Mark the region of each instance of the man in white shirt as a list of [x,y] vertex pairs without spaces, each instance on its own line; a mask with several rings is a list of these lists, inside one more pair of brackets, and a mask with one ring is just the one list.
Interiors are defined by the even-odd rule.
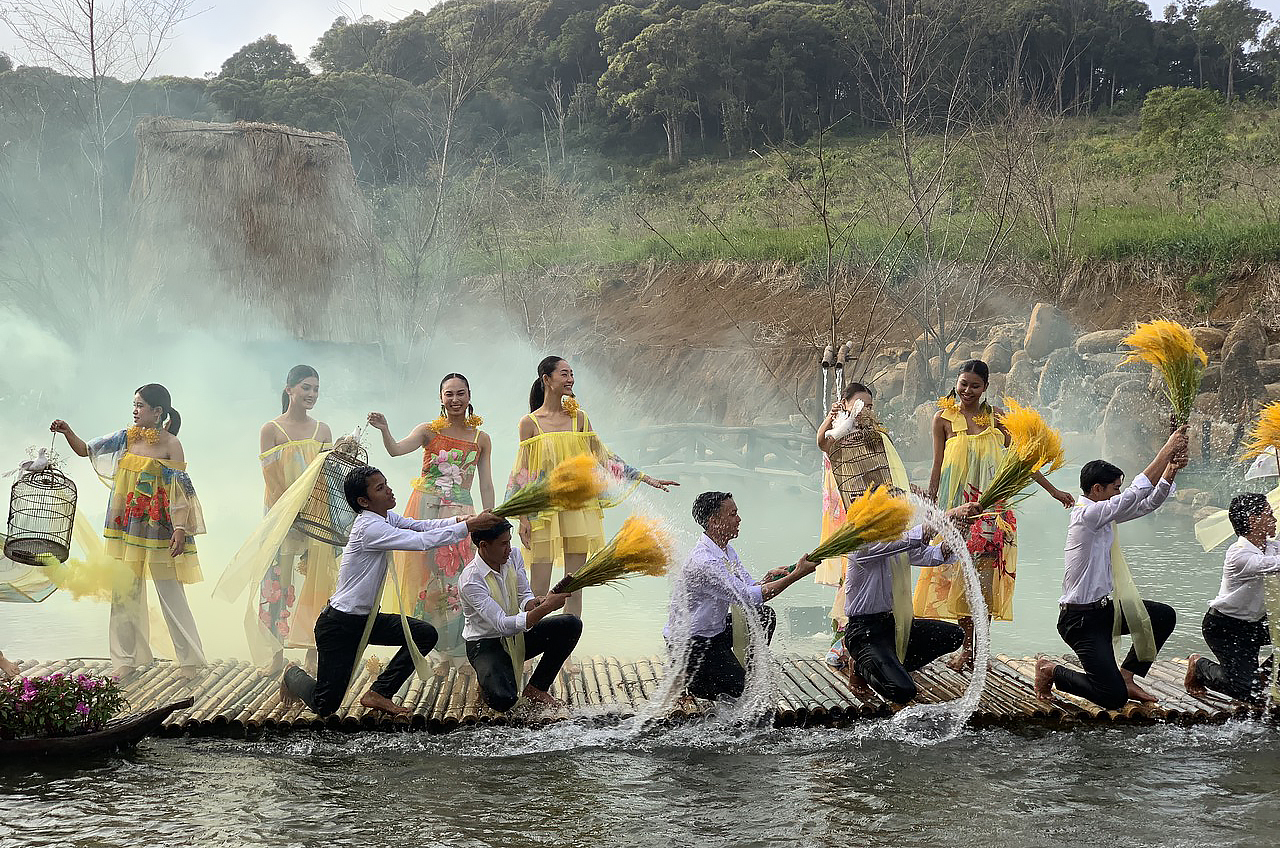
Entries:
[[[1065,547],[1064,591],[1059,602],[1058,632],[1079,658],[1084,674],[1046,659],[1038,660],[1034,682],[1038,697],[1051,700],[1053,687],[1085,698],[1107,709],[1119,709],[1129,698],[1152,702],[1156,699],[1134,682],[1134,676],[1145,676],[1152,662],[1139,660],[1135,648],[1131,648],[1122,666],[1117,667],[1113,649],[1113,631],[1116,615],[1121,617],[1121,633],[1128,634],[1136,624],[1118,611],[1113,597],[1113,544],[1116,524],[1142,517],[1156,510],[1174,490],[1175,474],[1187,464],[1186,426],[1174,432],[1147,468],[1122,492],[1123,471],[1102,459],[1086,463],[1079,474],[1084,495],[1072,509]],[[1172,632],[1177,616],[1172,608],[1165,604],[1143,600],[1157,652]]]
[[[934,531],[918,524],[901,539],[865,546],[849,554],[845,580],[845,614],[848,620],[843,639],[851,664],[850,684],[855,691],[863,695],[867,686],[892,703],[905,704],[915,699],[918,690],[909,673],[959,648],[964,641],[964,632],[958,624],[937,620],[915,618],[910,622],[905,656],[900,659],[897,654],[892,565],[895,558],[906,555],[911,566],[937,567],[951,558],[941,545],[930,545],[928,539]],[[970,502],[948,511],[948,519],[961,520],[978,511],[977,502]],[[905,614],[912,612],[908,603]],[[911,568],[905,567],[907,577]]]
[[[368,618],[378,607],[391,551],[422,551],[460,542],[469,530],[490,526],[501,520],[487,511],[476,516],[414,521],[391,511],[397,501],[382,472],[366,465],[351,470],[344,481],[344,496],[356,515],[340,564],[336,589],[314,625],[318,659],[316,679],[292,664],[284,672],[280,694],[286,704],[301,699],[313,712],[325,717],[338,709],[350,683]],[[399,650],[359,702],[362,707],[397,715],[410,712],[390,700],[413,672],[413,662],[399,615],[378,612],[370,631],[368,644],[399,646]],[[437,633],[429,623],[408,617],[409,630],[420,653],[427,654],[437,642]]]
[[[572,614],[552,615],[569,599],[570,593],[550,593],[544,597],[533,596],[521,553],[511,545],[512,524],[502,519],[494,525],[473,531],[471,537],[477,553],[460,575],[459,586],[464,618],[463,636],[469,661],[475,670],[482,695],[489,706],[499,712],[507,712],[518,702],[520,694],[534,703],[555,707],[563,705],[550,694],[552,684],[581,637],[582,620]],[[541,659],[521,694],[517,679],[523,677],[525,659],[541,654]]]
[[1206,642],[1219,662],[1194,654],[1190,655],[1184,683],[1189,694],[1201,695],[1207,687],[1241,701],[1257,700],[1263,692],[1265,675],[1259,675],[1259,649],[1271,643],[1263,596],[1263,575],[1280,572],[1280,548],[1274,538],[1277,522],[1266,496],[1258,493],[1244,493],[1233,498],[1228,511],[1229,519],[1238,538],[1226,551],[1220,592],[1210,603],[1202,624],[1202,631]]
[[725,492],[704,492],[696,498],[693,507],[693,518],[705,531],[691,552],[683,570],[685,597],[672,596],[670,619],[664,632],[669,648],[680,644],[683,634],[675,632],[682,604],[687,603],[688,635],[688,654],[685,668],[689,695],[714,700],[721,696],[740,697],[745,687],[746,671],[734,654],[730,607],[735,604],[760,617],[767,638],[771,638],[775,620],[774,612],[763,604],[797,581],[813,573],[818,564],[802,557],[788,574],[785,568],[772,569],[761,582],[753,582],[729,542],[738,536],[741,520],[732,494]]

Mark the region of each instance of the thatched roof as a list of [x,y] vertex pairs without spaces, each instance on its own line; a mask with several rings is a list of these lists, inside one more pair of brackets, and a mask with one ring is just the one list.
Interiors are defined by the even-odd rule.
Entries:
[[161,288],[177,285],[184,301],[209,299],[209,308],[225,306],[227,292],[241,295],[253,312],[273,314],[288,331],[301,338],[358,338],[327,314],[330,297],[362,283],[374,284],[382,273],[381,254],[374,239],[368,207],[356,184],[347,143],[337,134],[309,132],[278,125],[251,123],[215,124],[156,117],[143,120],[137,127],[138,152],[131,191],[138,227],[135,269],[152,275]]

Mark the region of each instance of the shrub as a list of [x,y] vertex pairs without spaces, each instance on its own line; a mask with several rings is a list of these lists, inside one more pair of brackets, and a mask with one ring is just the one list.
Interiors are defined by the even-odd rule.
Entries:
[[89,732],[99,729],[115,716],[125,701],[117,679],[90,675],[55,674],[32,678],[17,677],[0,683],[0,736],[7,738],[30,736],[55,736]]

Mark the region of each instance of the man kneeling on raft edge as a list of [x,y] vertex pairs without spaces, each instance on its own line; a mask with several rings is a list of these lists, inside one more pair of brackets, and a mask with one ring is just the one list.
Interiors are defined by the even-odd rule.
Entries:
[[[1146,469],[1122,492],[1123,471],[1102,459],[1086,463],[1079,473],[1083,495],[1071,512],[1065,547],[1064,591],[1059,601],[1058,633],[1079,658],[1083,674],[1043,658],[1036,663],[1035,690],[1040,699],[1050,700],[1053,687],[1085,698],[1106,709],[1119,709],[1130,699],[1153,703],[1157,699],[1134,682],[1134,676],[1146,676],[1154,659],[1138,659],[1137,636],[1151,639],[1156,653],[1174,630],[1176,615],[1171,606],[1138,598],[1146,611],[1145,620],[1131,621],[1111,595],[1116,588],[1113,576],[1113,549],[1115,525],[1153,513],[1175,490],[1175,474],[1188,463],[1186,427],[1176,429]],[[1135,634],[1135,640],[1122,666],[1117,668],[1113,647],[1113,629],[1118,616],[1121,634]]]
[[[356,515],[340,564],[335,592],[318,618],[314,629],[318,658],[316,679],[295,665],[285,670],[281,686],[281,699],[287,704],[300,699],[315,713],[324,717],[338,710],[351,680],[369,615],[378,606],[391,551],[420,551],[455,544],[470,531],[490,526],[502,520],[486,510],[478,515],[424,520],[410,520],[392,511],[397,501],[383,474],[374,467],[360,466],[349,472],[344,481],[344,497]],[[413,673],[413,662],[399,615],[378,612],[369,634],[368,644],[399,646],[399,650],[359,702],[361,706],[394,715],[408,714],[409,710],[389,700]],[[410,632],[419,651],[426,655],[436,644],[437,632],[429,623],[407,617]]]
[[[468,658],[475,671],[482,696],[490,708],[503,713],[515,706],[521,694],[531,702],[551,707],[564,705],[550,694],[551,685],[579,641],[582,631],[582,620],[571,614],[550,615],[563,607],[571,593],[551,593],[542,597],[533,596],[521,552],[512,546],[512,524],[502,519],[496,524],[471,532],[476,554],[460,575],[459,585],[464,621],[463,635]],[[521,691],[525,659],[541,655],[541,660]]]
[[[925,666],[937,658],[957,650],[964,640],[964,630],[956,623],[918,618],[910,621],[905,654],[900,659],[896,646],[896,613],[893,602],[892,563],[899,556],[909,557],[910,565],[922,567],[938,566],[953,558],[942,544],[930,545],[927,541],[934,532],[922,524],[909,530],[903,538],[862,547],[848,555],[845,582],[845,611],[848,621],[843,639],[850,661],[850,686],[858,695],[864,695],[868,686],[886,700],[901,706],[915,699],[918,688],[909,673]],[[961,522],[978,511],[977,502],[970,502],[947,511],[946,518]],[[910,617],[911,609],[907,604],[906,615]]]
[[1260,647],[1272,644],[1264,604],[1263,575],[1280,573],[1280,547],[1274,537],[1278,523],[1266,497],[1258,493],[1244,493],[1233,498],[1228,511],[1229,520],[1238,538],[1226,551],[1220,592],[1211,602],[1202,623],[1202,634],[1218,662],[1194,654],[1190,654],[1184,683],[1187,693],[1203,696],[1206,687],[1240,701],[1257,701],[1263,696],[1270,658],[1261,668],[1258,661]]
[[663,632],[670,651],[679,640],[676,625],[682,600],[686,600],[689,628],[687,661],[685,667],[688,694],[713,701],[722,696],[740,697],[745,689],[746,671],[733,652],[733,630],[730,607],[736,604],[759,619],[767,640],[771,641],[777,616],[764,602],[776,596],[797,581],[813,573],[818,564],[802,557],[790,571],[785,567],[774,568],[758,582],[752,582],[730,541],[738,536],[741,520],[733,496],[726,492],[705,492],[696,497],[692,510],[694,519],[705,531],[690,553],[684,571],[685,599],[672,595],[669,622]]

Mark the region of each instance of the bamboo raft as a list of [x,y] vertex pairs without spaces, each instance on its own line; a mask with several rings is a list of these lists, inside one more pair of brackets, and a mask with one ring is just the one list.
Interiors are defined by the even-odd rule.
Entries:
[[[626,662],[596,656],[559,677],[555,692],[568,706],[555,712],[496,714],[483,704],[470,666],[439,671],[428,681],[413,676],[396,699],[412,711],[409,715],[394,718],[367,710],[356,703],[380,670],[377,660],[363,663],[339,711],[321,719],[301,705],[286,706],[279,698],[279,674],[265,674],[245,661],[214,661],[192,680],[182,676],[174,665],[162,661],[142,669],[123,682],[129,711],[142,712],[191,696],[195,703],[168,716],[159,728],[159,735],[256,737],[265,732],[324,729],[352,732],[366,730],[447,732],[475,725],[534,725],[573,718],[608,724],[630,717],[657,692],[666,669],[658,657]],[[1262,710],[1213,693],[1194,698],[1183,691],[1182,682],[1186,667],[1185,659],[1159,660],[1142,683],[1161,700],[1155,705],[1130,702],[1120,710],[1110,711],[1058,692],[1052,702],[1037,700],[1033,690],[1034,658],[994,657],[972,725],[1016,728],[1031,725],[1068,727],[1092,724],[1221,723],[1233,718],[1259,717]],[[877,696],[859,697],[848,686],[844,674],[819,659],[792,655],[776,658],[778,702],[774,716],[774,726],[841,726],[893,714],[893,707]],[[920,703],[938,703],[959,698],[969,679],[937,661],[914,675],[920,687]],[[101,659],[78,658],[22,664],[23,676],[63,673],[109,674],[109,662]],[[668,717],[674,721],[695,718],[708,706],[685,698]]]

